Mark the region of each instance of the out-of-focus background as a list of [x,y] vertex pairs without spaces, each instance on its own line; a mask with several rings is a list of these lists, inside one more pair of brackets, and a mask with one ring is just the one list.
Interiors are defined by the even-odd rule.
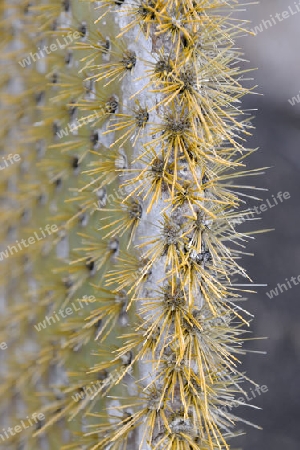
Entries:
[[[248,354],[244,359],[243,367],[258,384],[267,386],[268,391],[256,396],[252,403],[264,409],[260,411],[245,406],[237,409],[235,413],[262,426],[263,431],[243,426],[248,433],[231,443],[234,448],[239,446],[245,450],[300,450],[300,284],[296,287],[290,277],[300,276],[300,73],[300,0],[261,0],[260,4],[247,6],[246,13],[241,11],[241,17],[246,17],[253,22],[249,27],[256,32],[256,36],[244,37],[238,44],[245,52],[245,58],[251,62],[246,67],[258,67],[257,71],[253,74],[258,91],[262,96],[249,95],[243,102],[245,108],[259,108],[254,123],[256,130],[253,137],[249,141],[249,147],[261,147],[251,159],[250,167],[271,166],[264,176],[255,178],[256,184],[270,190],[259,194],[265,204],[268,199],[271,206],[260,214],[261,221],[255,224],[262,228],[275,228],[275,231],[265,234],[258,234],[248,247],[249,251],[255,252],[255,257],[244,258],[243,263],[254,281],[258,283],[266,283],[268,287],[257,287],[257,295],[252,295],[246,306],[256,316],[251,326],[255,336],[268,336],[268,340],[249,342],[247,347],[267,351],[267,355]],[[280,192],[289,192],[290,198],[275,206],[272,195],[276,196]],[[276,291],[271,299],[271,289]],[[278,283],[287,285],[279,288]],[[253,396],[249,390],[249,397]]]

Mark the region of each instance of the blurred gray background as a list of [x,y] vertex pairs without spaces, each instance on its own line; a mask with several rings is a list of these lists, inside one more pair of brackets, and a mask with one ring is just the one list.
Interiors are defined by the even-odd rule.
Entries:
[[242,426],[247,434],[232,442],[232,448],[241,447],[245,450],[300,450],[300,338],[299,307],[300,284],[291,288],[270,299],[265,293],[288,279],[300,275],[300,131],[300,98],[293,106],[288,100],[298,96],[300,89],[300,0],[261,0],[261,4],[248,6],[240,15],[253,21],[249,28],[260,27],[261,31],[256,30],[256,36],[247,36],[238,42],[250,64],[245,67],[258,67],[257,71],[253,73],[257,90],[262,96],[249,95],[243,102],[245,108],[258,108],[254,122],[256,130],[249,142],[249,147],[260,147],[260,151],[256,152],[249,162],[251,167],[272,166],[264,176],[255,178],[256,185],[268,188],[268,192],[261,192],[262,199],[271,199],[280,191],[290,193],[291,198],[276,206],[268,209],[260,215],[261,221],[255,223],[256,228],[275,228],[275,231],[265,234],[258,234],[248,247],[256,256],[243,258],[243,265],[256,283],[266,283],[269,287],[259,287],[256,294],[251,296],[247,304],[248,310],[256,316],[252,324],[252,330],[255,336],[269,336],[268,340],[249,342],[246,347],[267,351],[267,355],[248,354],[245,358],[243,367],[258,384],[268,386],[268,391],[255,399],[252,403],[264,409],[259,411],[246,407],[242,407],[233,412],[264,427],[262,431],[246,426]]

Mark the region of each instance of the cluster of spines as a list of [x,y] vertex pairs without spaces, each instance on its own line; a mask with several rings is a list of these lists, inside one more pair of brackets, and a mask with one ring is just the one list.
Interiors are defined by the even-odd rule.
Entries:
[[[20,146],[24,163],[23,174],[14,166],[14,184],[7,196],[13,206],[6,208],[7,222],[18,224],[18,214],[25,217],[14,236],[28,236],[51,220],[58,225],[58,233],[50,238],[47,252],[41,252],[44,242],[8,261],[11,272],[20,282],[8,316],[21,324],[19,336],[32,335],[32,325],[84,294],[92,293],[98,299],[74,317],[65,317],[31,339],[42,337],[27,362],[12,361],[4,389],[12,385],[22,369],[18,391],[29,411],[37,409],[45,412],[46,420],[35,433],[14,437],[15,441],[32,449],[44,445],[53,448],[78,448],[78,439],[89,449],[121,449],[147,446],[157,449],[211,449],[229,448],[226,439],[234,434],[230,429],[238,419],[232,414],[224,414],[220,409],[236,392],[243,391],[239,384],[245,379],[238,369],[238,354],[243,354],[240,322],[246,322],[235,303],[241,295],[232,285],[233,275],[246,275],[238,263],[247,235],[236,232],[231,220],[244,215],[234,211],[241,205],[240,192],[242,186],[227,183],[229,179],[256,173],[244,170],[244,159],[251,153],[242,146],[248,132],[237,104],[246,91],[240,84],[242,73],[236,64],[240,57],[229,38],[244,33],[244,25],[227,15],[215,12],[215,1],[186,2],[154,0],[131,3],[109,0],[81,2],[52,2],[12,5],[12,16],[23,24],[17,27],[24,54],[34,52],[41,42],[51,43],[68,32],[80,31],[80,39],[45,59],[45,68],[39,62],[17,72],[24,85],[16,100],[10,100],[14,121],[24,137]],[[110,397],[103,398],[103,391],[76,404],[70,394],[92,383],[104,374],[117,373],[109,387]],[[59,138],[59,132],[70,123],[91,114],[91,121],[85,121],[66,137]],[[238,2],[220,1],[217,7],[233,8]],[[26,285],[28,278],[24,257],[30,261],[30,286]],[[138,39],[152,44],[151,51],[140,47]],[[67,437],[62,431],[68,418],[72,420]],[[24,114],[17,115],[18,101],[26,106]],[[143,76],[134,77],[136,66],[143,67]],[[130,320],[134,329],[130,334],[123,328]],[[34,311],[29,322],[24,316],[26,309]],[[11,50],[7,58],[12,62],[17,56]],[[56,429],[60,423],[61,436],[57,442]],[[12,339],[16,351],[21,342]],[[77,437],[77,423],[82,431]],[[10,416],[16,420],[18,410]],[[24,394],[25,384],[30,395]]]

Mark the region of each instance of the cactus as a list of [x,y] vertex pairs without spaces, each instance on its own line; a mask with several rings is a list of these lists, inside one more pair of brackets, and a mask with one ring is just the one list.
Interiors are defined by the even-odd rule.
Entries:
[[242,382],[249,381],[239,367],[249,315],[239,304],[250,289],[235,282],[242,277],[251,280],[239,263],[250,234],[238,231],[238,224],[250,218],[245,204],[253,185],[239,185],[239,178],[261,174],[262,169],[247,170],[244,160],[254,152],[244,147],[252,127],[248,112],[240,110],[240,99],[251,90],[242,86],[246,71],[238,66],[243,57],[233,41],[246,32],[246,22],[235,16],[239,0],[130,0],[1,1],[2,44],[1,61],[9,70],[1,75],[3,125],[1,133],[3,169],[1,182],[2,290],[3,297],[1,339],[8,346],[3,354],[1,398],[6,411],[0,436],[0,448],[21,450],[94,449],[126,450],[145,449],[200,450],[229,449],[230,439],[237,434],[236,424],[244,421],[223,408],[244,391]]

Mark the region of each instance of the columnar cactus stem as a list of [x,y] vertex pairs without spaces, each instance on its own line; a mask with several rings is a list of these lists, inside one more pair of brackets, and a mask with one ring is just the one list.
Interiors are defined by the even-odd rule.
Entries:
[[15,426],[24,418],[40,412],[42,418],[27,429],[5,438],[5,448],[17,449],[156,450],[203,450],[230,449],[228,440],[236,435],[235,424],[241,419],[223,409],[243,390],[242,383],[248,379],[239,368],[243,347],[243,325],[248,325],[248,313],[238,304],[247,290],[233,284],[240,277],[249,278],[239,263],[249,234],[237,231],[237,224],[247,219],[247,210],[241,210],[248,195],[243,191],[254,187],[237,184],[235,179],[259,174],[260,170],[247,170],[244,161],[253,152],[243,146],[252,128],[247,114],[240,109],[240,99],[250,91],[242,86],[245,71],[238,66],[243,57],[233,41],[245,33],[246,23],[235,16],[239,0],[89,0],[10,2],[2,0],[1,15],[7,29],[1,59],[12,68],[11,74],[1,76],[2,95],[1,106],[7,116],[2,136],[4,156],[17,148],[21,162],[12,165],[4,172],[2,233],[7,245],[15,245],[15,252],[5,247],[1,255],[3,270],[3,290],[6,303],[3,325],[3,337],[10,349],[3,370],[5,381],[1,393],[10,404],[8,426]]

